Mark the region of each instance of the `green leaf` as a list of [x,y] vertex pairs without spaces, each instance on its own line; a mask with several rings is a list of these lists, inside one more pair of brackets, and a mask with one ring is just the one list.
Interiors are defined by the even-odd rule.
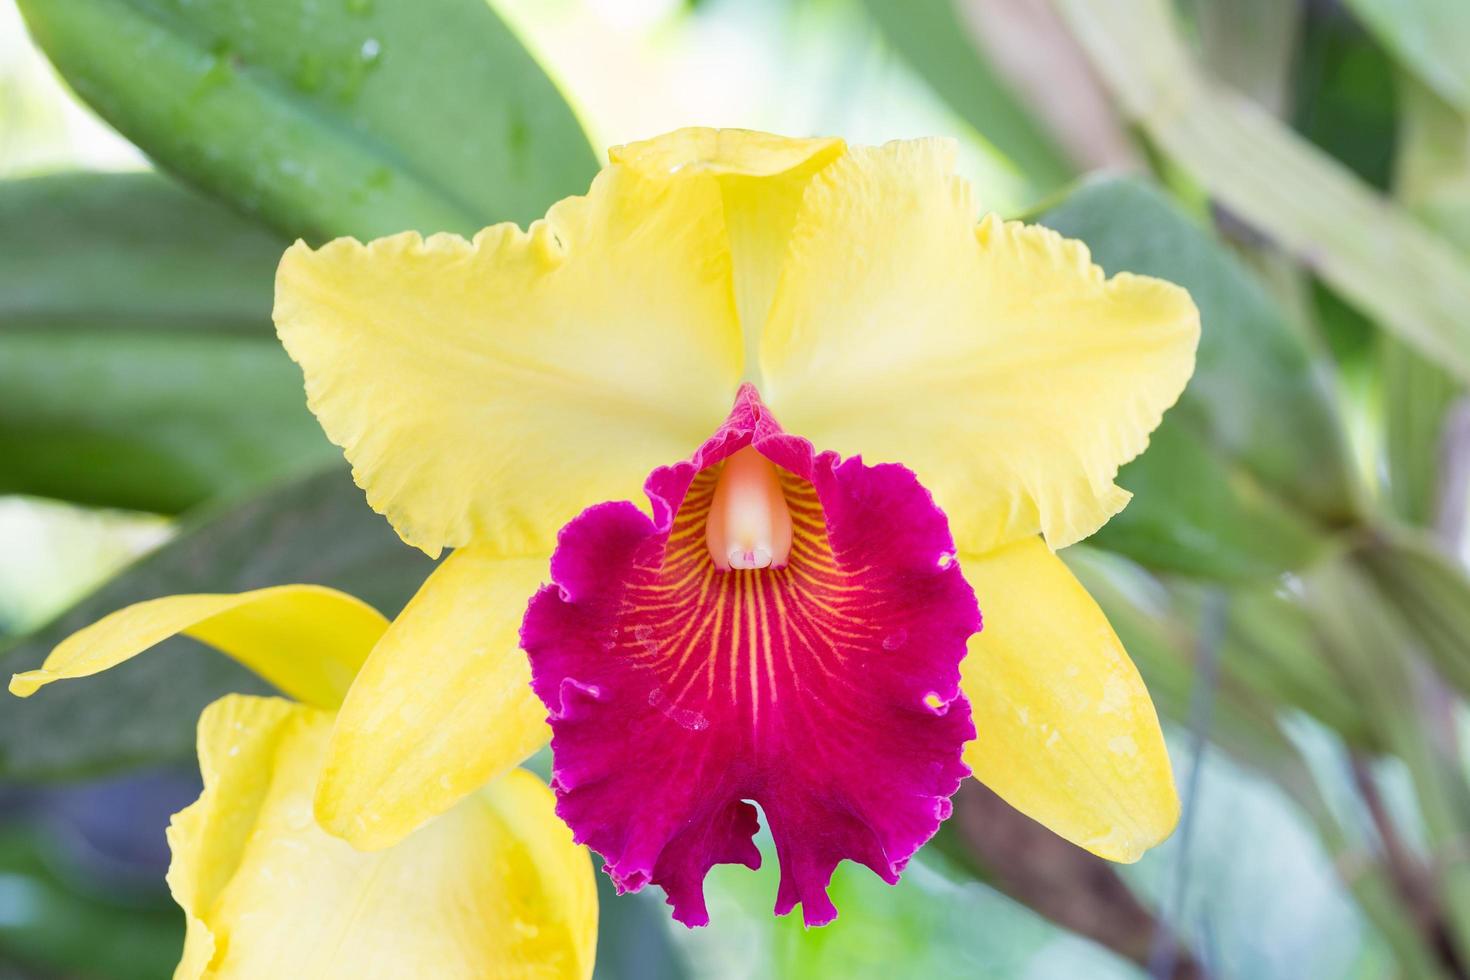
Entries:
[[299,372],[273,340],[100,329],[0,329],[0,492],[48,496],[86,504],[173,514],[212,498],[234,494],[283,475],[338,466],[341,454],[325,440],[305,407]]
[[1299,134],[1376,189],[1387,190],[1393,177],[1395,132],[1400,123],[1395,95],[1395,67],[1391,58],[1351,19],[1338,10],[1314,8],[1305,14],[1295,73],[1294,104],[1288,118]]
[[598,899],[598,931],[594,980],[683,980],[689,973],[671,941],[669,909],[658,888],[619,894],[607,875],[599,872],[596,876]]
[[[1440,500],[1441,461],[1448,410],[1465,393],[1465,385],[1444,370],[1443,366],[1424,358],[1390,335],[1381,335],[1376,348],[1383,386],[1384,454],[1387,463],[1388,499],[1398,516],[1421,527],[1435,526],[1440,508],[1453,503]],[[1470,256],[1470,116],[1457,111],[1413,79],[1403,78],[1400,85],[1403,124],[1399,134],[1396,192],[1404,204]]]
[[168,975],[177,962],[184,935],[183,922],[176,908],[109,902],[93,882],[75,883],[57,872],[55,856],[48,853],[37,833],[11,826],[0,835],[0,881],[4,881],[6,912],[0,919],[0,973],[6,977],[35,976],[30,973],[11,972],[17,962],[59,976],[105,977],[111,980],[151,980]]
[[969,41],[953,0],[864,0],[864,5],[888,42],[962,119],[1013,162],[1034,188],[1045,194],[1074,178],[1077,169],[1064,150]]
[[1464,391],[1463,385],[1437,365],[1429,361],[1389,334],[1378,337],[1378,361],[1383,380],[1384,454],[1387,465],[1387,500],[1397,516],[1420,527],[1434,527],[1440,505],[1440,460],[1444,445],[1444,431],[1448,411]]
[[1470,110],[1460,111],[1409,78],[1401,77],[1399,87],[1401,115],[1395,172],[1396,193],[1407,207],[1464,253],[1470,256]]
[[92,173],[59,174],[0,183],[0,329],[59,327],[135,326],[155,330],[213,331],[273,340],[270,318],[274,271],[286,243],[211,201],[153,173]]
[[1401,209],[1394,207],[1347,169],[1300,138],[1259,107],[1214,84],[1198,70],[1166,4],[1158,0],[1118,0],[1105,6],[1081,0],[1057,0],[1057,6],[1124,108],[1158,144],[1160,151],[1193,175],[1220,203],[1303,261],[1345,297],[1463,379],[1470,380],[1470,274],[1470,260]]
[[301,375],[277,342],[270,322],[271,284],[282,243],[217,206],[152,174],[73,174],[0,183],[0,492],[46,496],[92,505],[170,514],[292,474],[340,464],[340,455],[326,440],[304,405]]
[[1201,312],[1202,330],[1195,374],[1179,403],[1167,413],[1147,452],[1121,471],[1119,483],[1137,494],[1135,500],[1096,536],[1094,543],[1125,553],[1150,566],[1214,578],[1237,579],[1270,576],[1314,560],[1323,544],[1322,527],[1352,522],[1355,507],[1346,450],[1328,393],[1301,342],[1262,288],[1225,249],[1152,187],[1131,179],[1087,182],[1060,204],[1038,216],[1041,222],[1088,244],[1095,260],[1111,274],[1124,270],[1166,278],[1187,288]]
[[1470,580],[1462,567],[1442,552],[1426,535],[1406,528],[1390,528],[1363,543],[1352,556],[1381,596],[1400,612],[1403,628],[1414,635],[1424,656],[1435,665],[1443,678],[1465,695],[1470,695]]
[[[200,517],[172,541],[142,559],[47,626],[0,653],[0,676],[35,667],[68,634],[128,604],[175,593],[230,592],[293,582],[328,584],[359,597],[394,616],[432,569],[430,561],[398,540],[387,524],[367,507],[344,470],[334,470],[281,486],[243,504]],[[52,685],[27,700],[11,699],[0,713],[0,777],[33,779],[99,772],[145,763],[184,761],[193,757],[195,722],[204,705],[230,691],[263,692],[263,683],[234,662],[187,638],[174,638],[130,662],[99,675]]]
[[1027,975],[1026,967],[1043,952],[1055,975],[1114,980],[1137,976],[1134,967],[1097,945],[1078,938],[954,868],[934,847],[925,847],[910,861],[897,885],[887,885],[868,869],[847,861],[836,867],[828,892],[840,914],[834,922],[817,930],[803,927],[800,910],[779,919],[770,913],[781,871],[767,831],[756,836],[764,857],[757,872],[731,865],[716,866],[704,883],[714,926],[701,930],[674,929],[675,944],[687,955],[692,976],[723,976],[733,962],[742,964],[748,976],[820,980],[835,977],[1015,977]]
[[83,100],[163,166],[293,236],[317,240],[343,235],[370,238],[408,229],[470,233],[500,220],[530,221],[556,199],[585,189],[597,165],[577,121],[551,82],[484,0],[285,0],[266,4],[253,0],[22,0],[21,7],[32,35]]
[[1285,106],[1303,11],[1300,5],[1272,0],[1231,0],[1227,2],[1204,3],[1191,8],[1199,37],[1202,57],[1217,77],[1274,113],[1280,113]]
[[1413,73],[1446,100],[1470,113],[1470,60],[1466,56],[1470,49],[1470,5],[1461,0],[1348,0],[1348,4],[1380,41],[1395,54],[1402,67]]

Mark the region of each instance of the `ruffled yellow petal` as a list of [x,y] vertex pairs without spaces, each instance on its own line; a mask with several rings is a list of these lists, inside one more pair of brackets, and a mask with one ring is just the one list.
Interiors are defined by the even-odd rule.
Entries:
[[1131,862],[1172,833],[1180,808],[1157,716],[1141,678],[1100,609],[1067,568],[1038,538],[1030,538],[982,557],[961,556],[962,569],[977,594],[985,624],[972,640],[962,667],[962,688],[972,704],[978,737],[966,747],[965,759],[975,776],[1013,806],[1065,838],[1108,860]]
[[555,816],[553,794],[532,775],[515,770],[387,851],[365,854],[323,832],[311,819],[311,791],[331,728],[331,714],[278,699],[229,696],[208,707],[199,721],[199,754],[205,789],[197,802],[175,816],[167,835],[174,855],[167,880],[187,916],[186,944],[175,978],[316,978],[415,977],[456,978],[515,977],[586,978],[592,973],[597,917],[595,886],[589,857]]
[[332,441],[342,446],[372,507],[387,516],[404,540],[430,553],[474,542],[507,555],[549,554],[557,530],[592,502],[641,498],[641,483],[652,468],[686,456],[728,413],[741,372],[741,342],[730,289],[729,258],[718,190],[708,182],[653,180],[626,166],[603,170],[586,197],[565,199],[526,232],[507,224],[486,229],[469,242],[454,236],[404,234],[364,244],[343,238],[315,251],[298,242],[285,253],[277,275],[275,316],[280,338],[304,371],[309,404]]
[[389,625],[382,615],[362,601],[333,589],[312,585],[285,585],[236,594],[204,594],[172,596],[138,603],[111,614],[67,638],[52,651],[41,668],[13,675],[8,689],[21,698],[56,680],[89,676],[121,663],[180,632],[233,657],[287,694],[306,703],[332,708],[339,704],[368,653]]
[[813,178],[803,201],[761,349],[765,399],[785,427],[828,449],[911,466],[946,511],[961,551],[981,552],[1041,532],[1055,549],[1088,536],[1125,505],[1129,495],[1113,483],[1118,467],[1141,451],[1164,410],[1177,399],[1192,371],[1199,317],[1186,292],[1166,282],[1125,273],[1106,280],[1084,246],[1045,229],[988,217],[977,225],[969,185],[952,175],[952,146],[928,141],[852,150]]
[[341,709],[327,755],[316,803],[316,816],[324,827],[365,850],[389,846],[491,779],[522,761],[548,740],[545,708],[531,692],[529,664],[519,646],[518,630],[528,600],[547,575],[546,559],[497,559],[483,550],[463,549],[452,553],[424,584],[367,659]]
[[785,258],[788,241],[805,189],[813,176],[847,151],[844,141],[834,138],[795,139],[746,130],[686,128],[649,140],[610,149],[611,163],[636,169],[656,180],[704,180],[719,187],[732,266],[733,289],[744,342],[746,375],[754,378],[760,339]]

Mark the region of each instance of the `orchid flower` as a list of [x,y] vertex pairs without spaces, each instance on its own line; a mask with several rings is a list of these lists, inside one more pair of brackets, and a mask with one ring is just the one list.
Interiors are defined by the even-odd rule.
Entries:
[[364,848],[387,846],[545,743],[549,713],[557,810],[623,891],[658,883],[684,924],[708,922],[701,883],[713,863],[760,863],[752,838],[763,809],[781,867],[776,913],[801,905],[808,925],[836,916],[825,890],[838,861],[860,861],[890,883],[950,810],[949,798],[969,771],[1026,814],[1102,857],[1130,862],[1173,830],[1179,808],[1164,744],[1147,691],[1100,610],[1053,552],[1091,534],[1129,500],[1114,475],[1139,452],[1192,373],[1199,315],[1183,289],[1141,275],[1104,276],[1081,243],[979,212],[945,140],[856,148],[839,141],[696,129],[614,149],[586,196],[561,201],[527,230],[499,224],[469,240],[444,234],[291,246],[278,269],[275,318],[283,344],[304,370],[308,402],[368,497],[407,542],[432,555],[454,548],[411,605],[418,636],[376,646],[340,711],[315,805],[323,826]]
[[172,818],[167,835],[172,855],[167,884],[186,915],[185,943],[175,980],[223,977],[351,978],[421,976],[467,978],[530,976],[585,980],[592,972],[598,909],[591,863],[553,811],[552,793],[532,773],[513,768],[387,850],[365,854],[322,830],[312,818],[312,799],[338,704],[372,647],[401,628],[352,596],[317,586],[282,586],[234,595],[182,595],[142,602],[114,613],[62,641],[39,669],[14,675],[9,690],[24,698],[54,680],[86,676],[115,666],[175,634],[188,635],[233,657],[295,699],[229,695],[206,707],[198,724],[198,752],[204,787],[198,800]]

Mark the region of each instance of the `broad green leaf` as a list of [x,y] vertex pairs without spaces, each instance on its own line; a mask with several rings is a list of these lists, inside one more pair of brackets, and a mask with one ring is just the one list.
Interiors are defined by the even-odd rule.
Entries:
[[371,238],[407,229],[469,233],[501,220],[530,221],[556,199],[585,190],[596,164],[577,121],[554,86],[484,0],[284,0],[267,4],[253,0],[20,0],[31,34],[83,100],[163,166],[293,236],[317,240],[343,235]]
[[1163,277],[1187,288],[1201,311],[1202,329],[1196,372],[1179,403],[1168,412],[1145,453],[1121,471],[1119,483],[1136,494],[1134,501],[1093,539],[1096,544],[1118,550],[1148,565],[1207,577],[1235,579],[1267,577],[1311,561],[1322,547],[1322,527],[1351,522],[1354,508],[1346,453],[1327,390],[1299,340],[1265,292],[1226,250],[1153,188],[1130,179],[1087,182],[1060,204],[1038,216],[1041,222],[1088,244],[1095,260],[1110,273],[1126,271]]
[[[1470,789],[1466,785],[1461,761],[1427,720],[1437,709],[1427,692],[1426,676],[1413,656],[1422,647],[1464,694],[1466,662],[1461,648],[1448,658],[1435,650],[1437,631],[1448,626],[1447,638],[1462,648],[1470,614],[1470,589],[1459,574],[1405,537],[1390,541],[1371,541],[1346,561],[1323,562],[1305,577],[1305,594],[1315,613],[1314,621],[1325,649],[1342,675],[1345,688],[1362,703],[1382,742],[1407,768],[1424,827],[1427,863],[1439,870],[1430,880],[1439,897],[1447,937],[1461,957],[1470,952],[1470,865],[1458,859],[1465,826],[1470,823]],[[1426,617],[1438,620],[1429,631],[1423,627]]]
[[1294,103],[1286,117],[1297,133],[1380,192],[1389,189],[1395,168],[1394,155],[1395,132],[1399,124],[1394,62],[1350,17],[1337,10],[1315,7],[1303,13],[1302,37],[1296,53]]
[[305,406],[299,372],[272,339],[123,329],[57,327],[0,329],[0,492],[46,496],[94,505],[173,514],[212,498],[233,494],[287,474],[338,467],[341,454],[325,440]]
[[1287,106],[1289,85],[1303,11],[1300,5],[1272,0],[1231,0],[1227,2],[1205,3],[1192,7],[1204,60],[1217,77],[1237,90],[1245,93],[1269,111],[1278,114]]
[[1442,553],[1429,538],[1414,530],[1391,528],[1367,541],[1353,555],[1379,594],[1401,613],[1402,627],[1417,638],[1419,648],[1452,686],[1470,696],[1470,583],[1463,566]]
[[1418,77],[1447,101],[1470,112],[1470,19],[1470,5],[1461,0],[1348,0],[1348,4],[1380,41],[1396,55],[1401,66]]
[[[294,582],[329,584],[364,599],[388,615],[395,615],[431,570],[431,562],[399,541],[385,522],[366,507],[344,469],[334,470],[284,485],[244,503],[201,516],[172,541],[142,559],[47,626],[0,653],[0,676],[37,666],[61,638],[119,608],[143,600],[176,593],[230,592]],[[55,685],[27,700],[10,699],[0,714],[0,777],[33,779],[110,770],[132,765],[192,759],[196,718],[206,703],[230,691],[261,692],[264,685],[236,663],[186,638],[174,638],[147,654],[103,674]]]
[[339,464],[340,455],[325,439],[305,406],[300,372],[281,349],[270,322],[271,286],[281,243],[219,207],[152,174],[71,174],[0,183],[0,493],[30,494],[107,507],[171,513],[291,474]]
[[1463,393],[1465,387],[1436,364],[1429,361],[1390,335],[1378,337],[1378,360],[1383,382],[1384,454],[1387,465],[1387,500],[1397,516],[1420,527],[1434,527],[1440,506],[1440,460],[1444,447],[1445,424],[1448,410]]
[[1470,110],[1460,111],[1411,79],[1401,77],[1399,86],[1401,114],[1395,173],[1396,193],[1406,206],[1463,252],[1470,256]]
[[[1383,450],[1387,465],[1388,499],[1396,514],[1414,524],[1429,528],[1436,524],[1440,509],[1449,503],[1440,499],[1441,460],[1448,409],[1465,393],[1465,386],[1437,364],[1419,355],[1391,336],[1380,336],[1377,351],[1383,386]],[[1459,112],[1423,86],[1407,77],[1401,79],[1402,124],[1399,133],[1395,191],[1403,204],[1470,256],[1470,114]]]
[[0,329],[8,333],[18,328],[132,326],[154,330],[208,331],[274,339],[270,318],[274,272],[286,243],[223,207],[154,173],[92,173],[58,174],[0,183]]
[[1258,228],[1314,269],[1329,284],[1428,356],[1466,380],[1470,375],[1470,278],[1470,261],[1403,211],[1391,205],[1341,165],[1296,136],[1266,112],[1206,79],[1193,63],[1165,0],[1119,0],[1102,6],[1085,0],[1057,0],[1057,5],[1127,113],[1143,127],[1167,156],[1184,168],[1233,213]]
[[1014,163],[1032,187],[1043,194],[1063,185],[1076,174],[1077,167],[1042,124],[967,39],[965,27],[959,20],[954,0],[862,0],[864,5],[889,43],[953,110]]

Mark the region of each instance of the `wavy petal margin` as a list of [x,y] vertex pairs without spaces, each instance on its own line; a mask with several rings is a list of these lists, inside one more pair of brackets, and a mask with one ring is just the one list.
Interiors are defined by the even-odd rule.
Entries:
[[[854,859],[890,883],[950,811],[949,799],[966,773],[960,749],[975,734],[958,676],[966,641],[981,625],[974,595],[960,573],[944,516],[908,469],[816,453],[809,442],[783,432],[747,384],[724,426],[687,461],[652,472],[646,484],[654,518],[623,502],[592,506],[563,530],[552,564],[553,582],[533,598],[522,629],[535,690],[550,710],[559,812],[580,840],[604,856],[606,869],[620,890],[637,890],[650,881],[666,889],[676,919],[690,926],[708,923],[701,882],[714,863],[758,864],[756,802],[765,810],[782,868],[775,912],[785,914],[800,902],[807,925],[825,924],[837,914],[825,891],[837,862]],[[782,569],[716,571],[705,551],[703,528],[722,460],[749,445],[778,466],[795,530],[790,562]]]

